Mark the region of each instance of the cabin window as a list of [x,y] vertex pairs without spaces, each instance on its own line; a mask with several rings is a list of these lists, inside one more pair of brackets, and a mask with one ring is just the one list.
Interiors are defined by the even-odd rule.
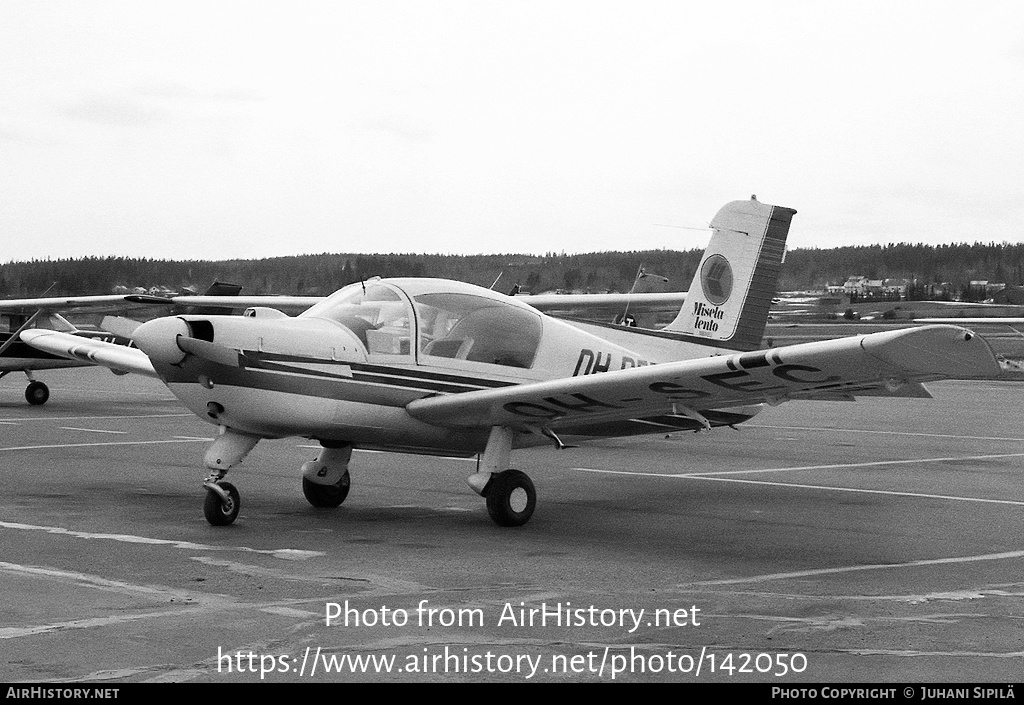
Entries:
[[540,342],[542,324],[538,314],[522,308],[484,297],[467,294],[437,293],[418,295],[414,299],[419,327],[419,350],[422,356],[463,360],[521,368],[531,368]]

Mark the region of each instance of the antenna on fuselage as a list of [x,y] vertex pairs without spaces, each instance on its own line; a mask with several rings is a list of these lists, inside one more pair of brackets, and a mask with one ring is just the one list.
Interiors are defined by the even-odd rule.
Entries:
[[669,279],[660,275],[647,273],[644,269],[644,266],[641,264],[630,290],[627,295],[626,304],[622,316],[616,319],[616,323],[621,323],[621,325],[632,327],[636,326],[636,321],[629,316],[629,311],[630,301],[628,296],[636,293],[637,284],[643,279],[648,278],[652,278],[660,280],[664,283],[668,283]]

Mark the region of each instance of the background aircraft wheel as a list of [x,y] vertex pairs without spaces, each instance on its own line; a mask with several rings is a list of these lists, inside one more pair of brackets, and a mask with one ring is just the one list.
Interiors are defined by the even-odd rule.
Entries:
[[28,402],[33,405],[42,405],[48,400],[49,392],[47,385],[39,381],[31,381],[27,387],[25,393],[25,397]]
[[522,526],[532,517],[536,503],[536,491],[529,476],[518,470],[510,469],[493,476],[487,489],[486,503],[489,514],[494,522],[501,526]]
[[217,483],[229,496],[229,502],[223,502],[218,494],[208,489],[204,504],[204,513],[207,520],[213,526],[226,526],[234,522],[238,515],[240,508],[240,494],[233,484],[226,482]]
[[350,476],[347,470],[338,482],[333,485],[323,485],[312,482],[303,477],[302,483],[303,494],[311,505],[318,508],[333,508],[342,504],[347,497],[350,487]]

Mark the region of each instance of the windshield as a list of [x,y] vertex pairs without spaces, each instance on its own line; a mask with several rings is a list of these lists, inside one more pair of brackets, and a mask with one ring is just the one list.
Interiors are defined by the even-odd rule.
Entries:
[[379,284],[360,285],[355,284],[341,290],[307,310],[301,316],[321,318],[336,322],[351,330],[361,341],[369,353],[409,355],[411,351],[411,322],[410,310],[404,299],[389,287]]

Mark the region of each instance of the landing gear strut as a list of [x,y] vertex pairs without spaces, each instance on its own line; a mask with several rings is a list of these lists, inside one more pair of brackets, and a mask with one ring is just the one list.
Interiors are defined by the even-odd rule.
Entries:
[[261,438],[240,433],[221,426],[220,435],[209,448],[205,456],[205,465],[214,471],[204,482],[207,493],[204,503],[204,516],[210,524],[216,526],[226,526],[234,522],[240,511],[240,495],[236,487],[231,483],[221,481],[230,468],[240,463]]
[[507,469],[515,432],[510,427],[495,427],[491,429],[486,448],[482,456],[479,471],[466,479],[472,489],[485,498],[488,512],[493,521],[500,526],[512,527],[525,525],[532,516],[536,506],[536,493],[534,485],[527,474],[515,469]]

